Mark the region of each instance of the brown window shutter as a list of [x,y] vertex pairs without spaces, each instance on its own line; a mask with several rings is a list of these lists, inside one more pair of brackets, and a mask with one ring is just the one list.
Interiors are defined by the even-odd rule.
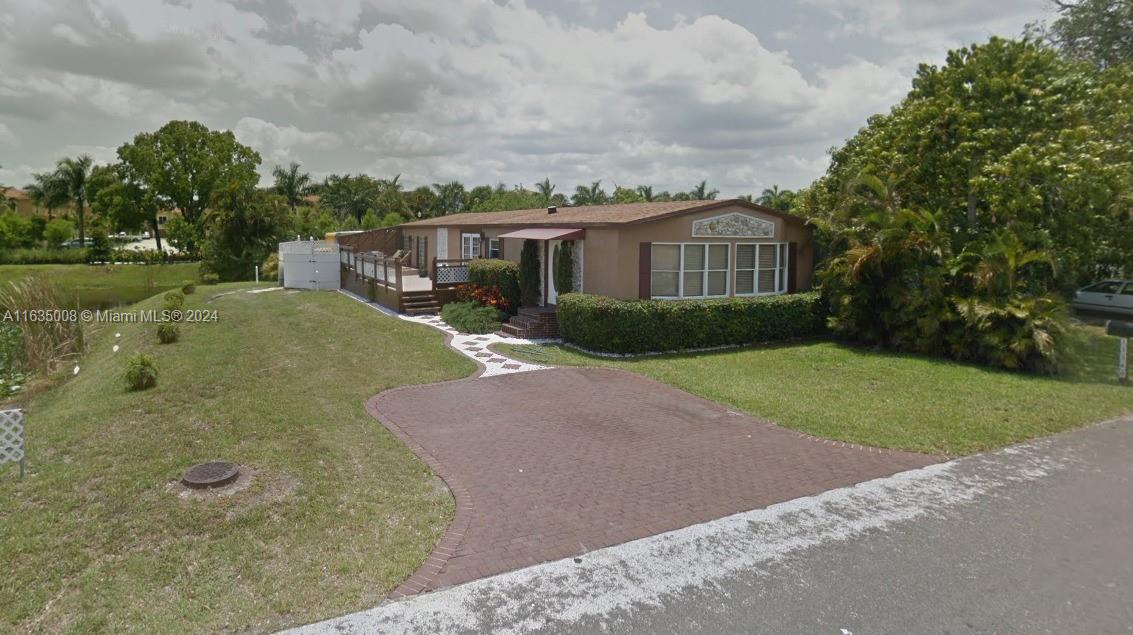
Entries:
[[799,264],[798,261],[798,242],[790,242],[788,245],[788,270],[787,293],[793,293],[797,292],[797,277]]
[[641,242],[639,248],[639,298],[648,300],[651,296],[651,243],[647,242]]

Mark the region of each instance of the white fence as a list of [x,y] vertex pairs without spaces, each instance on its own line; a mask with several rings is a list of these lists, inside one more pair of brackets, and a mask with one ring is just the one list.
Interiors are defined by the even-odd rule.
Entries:
[[18,410],[0,410],[0,465],[9,462],[19,462],[20,468],[20,478],[24,477],[24,415],[22,411]]
[[322,241],[293,241],[279,244],[280,267],[283,285],[288,288],[311,289],[337,289],[340,285],[340,259],[338,244]]

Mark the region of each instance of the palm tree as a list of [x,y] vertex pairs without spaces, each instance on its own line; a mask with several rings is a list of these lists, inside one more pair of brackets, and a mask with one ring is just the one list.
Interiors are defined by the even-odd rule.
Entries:
[[608,198],[607,194],[601,189],[601,179],[591,183],[590,187],[583,185],[577,186],[573,198],[573,204],[577,206],[588,205],[598,205],[605,204]]
[[356,176],[348,175],[343,176],[335,175],[327,176],[321,197],[320,203],[334,211],[339,218],[345,218],[351,215],[360,223],[364,215],[374,208],[381,186],[375,179],[364,174],[360,174]]
[[691,199],[696,200],[714,200],[719,193],[719,191],[715,189],[709,190],[707,188],[706,180],[703,180],[698,184],[688,193]]
[[755,199],[754,195],[750,194],[739,195],[738,199],[745,201],[749,203],[753,203],[757,202]]
[[273,175],[275,179],[274,188],[275,192],[283,196],[293,212],[301,202],[311,182],[311,178],[309,173],[301,171],[301,164],[293,162],[286,168],[277,165],[273,170]]
[[555,185],[551,183],[549,177],[535,184],[536,189],[543,199],[545,204],[549,204],[553,196],[555,188]]
[[49,221],[53,218],[53,210],[65,204],[68,197],[66,191],[55,172],[33,174],[34,183],[27,186],[25,190],[36,204],[37,208],[41,205],[47,209]]
[[654,201],[653,186],[639,185],[636,189],[637,192],[645,202],[650,202]]
[[779,185],[774,185],[770,188],[764,189],[758,199],[758,203],[776,209],[783,211],[788,211],[794,196],[794,192],[787,190],[780,190]]
[[60,160],[57,165],[56,175],[62,187],[75,202],[78,216],[78,223],[80,248],[85,247],[85,215],[87,179],[90,175],[93,162],[90,156],[85,154],[74,158],[65,158]]
[[437,195],[439,212],[444,215],[461,212],[465,209],[466,198],[466,194],[464,185],[458,181],[452,181],[445,183],[434,183],[432,186]]

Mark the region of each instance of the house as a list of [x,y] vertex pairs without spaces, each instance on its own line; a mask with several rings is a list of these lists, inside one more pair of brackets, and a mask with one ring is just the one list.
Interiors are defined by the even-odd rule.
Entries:
[[554,305],[559,294],[569,290],[555,289],[550,256],[563,241],[574,241],[575,290],[624,299],[641,298],[670,299],[768,295],[807,290],[811,288],[814,258],[813,229],[804,218],[738,199],[679,201],[532,209],[483,213],[465,213],[414,221],[400,226],[400,246],[409,253],[407,265],[419,269],[429,269],[432,282],[443,282],[450,266],[455,274],[472,258],[503,258],[518,262],[525,239],[538,241],[543,279],[543,305]]

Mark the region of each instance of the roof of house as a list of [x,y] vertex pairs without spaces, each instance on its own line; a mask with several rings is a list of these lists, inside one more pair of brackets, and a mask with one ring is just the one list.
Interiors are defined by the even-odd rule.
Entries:
[[29,195],[24,191],[14,187],[0,187],[0,192],[6,197],[10,199],[16,199],[21,200],[29,198]]
[[789,222],[805,224],[806,220],[800,217],[740,199],[704,200],[655,202],[568,207],[558,207],[556,213],[550,214],[546,208],[491,212],[453,214],[405,223],[403,227],[456,226],[561,226],[580,227],[617,225],[647,222],[690,212],[737,206],[781,218]]

